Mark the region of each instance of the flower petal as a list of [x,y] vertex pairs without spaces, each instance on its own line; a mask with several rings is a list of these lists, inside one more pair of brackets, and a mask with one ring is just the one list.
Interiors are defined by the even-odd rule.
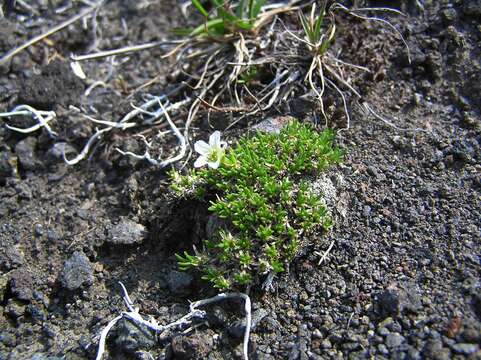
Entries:
[[221,134],[220,131],[213,131],[215,132],[211,134],[209,138],[209,145],[212,147],[218,146],[218,145],[220,142],[220,138]]
[[203,156],[199,156],[201,157],[197,158],[194,164],[195,169],[196,168],[199,168],[207,164],[207,158]]
[[209,160],[208,165],[208,166],[213,169],[217,169],[219,167],[221,160],[221,159],[219,156],[215,162],[210,162]]
[[194,146],[194,150],[198,153],[204,156],[208,155],[210,148],[209,144],[202,140],[198,140],[200,141],[195,142]]

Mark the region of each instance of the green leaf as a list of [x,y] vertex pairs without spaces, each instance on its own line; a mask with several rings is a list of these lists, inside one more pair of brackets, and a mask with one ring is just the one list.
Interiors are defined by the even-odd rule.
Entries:
[[261,9],[264,5],[266,1],[264,0],[250,0],[249,18],[252,20],[255,20],[260,12]]
[[191,0],[191,1],[194,6],[201,14],[202,15],[206,18],[210,17],[208,13],[202,5],[198,0]]

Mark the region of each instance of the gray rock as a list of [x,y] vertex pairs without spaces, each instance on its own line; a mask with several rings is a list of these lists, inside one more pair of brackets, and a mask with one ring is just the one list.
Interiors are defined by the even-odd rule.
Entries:
[[401,335],[397,333],[390,333],[386,338],[386,345],[389,349],[393,349],[398,347],[405,342],[405,338]]
[[387,288],[386,290],[379,294],[375,295],[373,305],[375,312],[382,318],[399,316],[401,313],[408,312],[417,313],[422,307],[421,299],[418,288],[414,285],[408,284],[404,284],[397,286],[394,285]]
[[18,158],[8,150],[4,150],[0,152],[0,179],[1,179],[13,176],[18,176],[17,166]]
[[481,333],[477,330],[474,328],[469,327],[465,329],[461,335],[462,339],[466,342],[469,343],[480,343],[481,341]]
[[208,355],[211,351],[213,347],[213,340],[211,334],[202,334],[198,333],[190,336],[177,336],[172,339],[171,344],[172,351],[175,356],[175,359],[184,360],[197,360],[206,359]]
[[456,20],[457,14],[456,10],[452,8],[448,8],[441,11],[441,16],[443,20],[446,24],[450,24]]
[[156,342],[155,335],[148,329],[144,327],[138,326],[126,319],[122,319],[119,323],[117,330],[117,335],[115,340],[115,344],[121,349],[126,352],[131,354],[140,349],[145,350],[149,349],[155,346]]
[[422,353],[424,358],[428,359],[441,360],[448,360],[452,357],[451,356],[449,349],[443,347],[442,341],[438,339],[434,340],[431,340],[427,342],[423,349]]
[[21,182],[15,185],[15,190],[20,198],[30,200],[33,198],[33,194],[32,189],[29,185],[24,182]]
[[37,169],[39,165],[39,162],[35,154],[35,148],[37,144],[37,139],[33,137],[28,137],[23,140],[17,143],[15,147],[15,152],[18,158],[20,164],[25,170],[32,171]]
[[464,355],[468,355],[473,354],[479,349],[479,345],[475,344],[463,343],[459,343],[451,346],[451,348],[455,353]]
[[207,318],[210,325],[218,327],[225,327],[228,322],[228,316],[226,312],[222,307],[218,306],[213,306],[211,310],[207,313]]
[[280,117],[270,118],[266,119],[252,127],[254,130],[258,130],[262,132],[271,133],[279,133],[281,129],[289,123],[293,118],[288,116],[278,116]]
[[17,246],[7,246],[4,250],[3,254],[0,254],[0,266],[5,267],[6,270],[10,270],[18,267],[24,264],[24,256],[22,252],[20,252]]
[[129,245],[137,243],[141,243],[144,239],[146,234],[146,230],[144,226],[126,218],[122,218],[118,224],[112,226],[108,231],[109,235],[107,241],[111,243],[116,245],[121,244]]
[[473,0],[471,1],[466,1],[463,5],[463,13],[469,16],[476,17],[477,17],[481,16],[481,0]]
[[93,270],[90,262],[86,255],[82,252],[76,251],[64,264],[62,271],[60,275],[60,281],[62,286],[67,289],[72,291],[77,290],[84,286],[88,286],[92,285],[94,279],[93,274]]
[[397,316],[400,312],[400,297],[398,292],[392,289],[388,289],[375,297],[375,309],[380,317],[384,318],[388,317]]
[[16,320],[17,319],[21,317],[25,314],[26,306],[23,302],[13,299],[9,299],[4,309],[5,314],[9,315],[12,318]]
[[70,145],[64,142],[60,142],[52,145],[52,147],[48,150],[47,155],[47,160],[49,163],[62,162],[64,161],[63,156],[64,158],[64,153],[67,158],[74,157],[77,153],[77,151]]
[[379,344],[377,347],[378,352],[383,355],[387,355],[389,354],[389,350],[387,348],[384,344]]
[[32,304],[29,304],[26,308],[26,313],[28,313],[31,317],[34,323],[40,324],[46,320],[46,315],[42,308],[40,306],[36,306]]
[[181,272],[173,270],[168,274],[167,279],[167,284],[170,291],[175,294],[179,294],[188,292],[193,280],[193,276],[185,272]]
[[16,342],[15,336],[4,331],[1,335],[0,333],[0,343],[7,347],[11,347],[15,346]]
[[390,333],[390,331],[385,327],[380,327],[377,332],[378,332],[379,335],[384,336],[384,337],[389,335]]
[[[238,320],[233,323],[228,329],[230,335],[236,338],[243,338],[245,330],[246,325],[245,323],[245,319],[241,319],[243,320]],[[268,311],[262,308],[260,308],[252,313],[251,330],[254,330],[261,321],[268,315]]]
[[33,297],[34,281],[30,273],[22,268],[20,268],[13,271],[10,275],[10,290],[14,296],[16,298],[20,300],[26,301],[30,301]]
[[318,329],[314,329],[314,331],[312,333],[312,338],[315,339],[321,339],[322,337],[322,332]]

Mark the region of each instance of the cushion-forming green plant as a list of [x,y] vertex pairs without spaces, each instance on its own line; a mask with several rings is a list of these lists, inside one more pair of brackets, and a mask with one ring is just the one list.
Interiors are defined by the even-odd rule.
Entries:
[[212,238],[205,240],[201,249],[197,249],[191,254],[176,254],[180,270],[197,269],[203,274],[202,278],[211,282],[214,287],[224,290],[258,283],[263,275],[283,272],[289,263],[308,242],[309,234],[316,229],[328,229],[331,223],[321,195],[312,191],[306,178],[341,160],[341,151],[333,146],[333,133],[330,129],[319,133],[311,126],[294,121],[282,129],[279,134],[258,132],[251,136],[243,136],[236,146],[228,149],[220,166],[216,169],[208,168],[190,171],[186,176],[173,172],[173,189],[181,194],[192,193],[201,201],[210,201],[209,210],[223,221],[224,226],[219,227]]

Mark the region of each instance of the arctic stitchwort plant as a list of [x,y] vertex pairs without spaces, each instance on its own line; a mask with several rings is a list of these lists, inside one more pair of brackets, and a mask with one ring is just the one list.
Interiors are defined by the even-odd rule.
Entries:
[[262,282],[266,276],[283,272],[303,247],[308,246],[310,237],[315,230],[326,230],[332,225],[321,196],[311,191],[306,176],[314,176],[320,171],[341,160],[341,151],[332,145],[333,133],[329,129],[319,133],[311,126],[294,121],[282,129],[279,134],[257,132],[253,135],[241,137],[237,145],[226,150],[224,143],[220,141],[220,133],[214,133],[208,143],[198,142],[195,147],[202,156],[195,162],[198,166],[206,164],[210,167],[193,169],[185,175],[173,173],[173,189],[183,196],[194,196],[200,201],[208,203],[210,211],[222,221],[212,237],[204,240],[202,247],[192,253],[176,254],[180,270],[197,269],[202,273],[202,277],[221,290],[238,289]]

